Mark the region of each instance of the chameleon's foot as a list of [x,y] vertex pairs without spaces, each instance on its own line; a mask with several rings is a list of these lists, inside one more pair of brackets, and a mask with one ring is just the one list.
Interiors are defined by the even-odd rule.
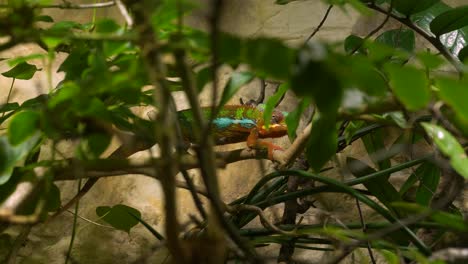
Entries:
[[248,147],[256,149],[267,149],[268,153],[268,159],[273,160],[273,152],[276,150],[283,150],[282,148],[269,142],[262,141],[258,139],[258,129],[254,128],[255,129],[252,129],[248,138],[247,139],[247,143]]
[[284,149],[279,146],[276,145],[270,142],[261,141],[257,141],[256,146],[256,148],[261,149],[267,149],[268,153],[268,159],[270,160],[274,160],[273,157],[273,155],[274,151],[278,150],[283,151]]
[[284,149],[278,146],[271,143],[266,142],[264,142],[268,144],[268,158],[269,160],[273,160],[273,153],[276,149],[277,150],[283,151]]

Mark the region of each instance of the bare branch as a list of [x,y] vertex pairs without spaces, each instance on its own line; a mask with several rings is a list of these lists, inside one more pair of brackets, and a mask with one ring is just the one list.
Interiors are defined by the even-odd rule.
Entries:
[[115,4],[116,4],[121,14],[124,18],[128,27],[128,28],[132,28],[134,23],[133,20],[133,19],[130,15],[127,8],[126,7],[122,2],[121,0],[115,0]]

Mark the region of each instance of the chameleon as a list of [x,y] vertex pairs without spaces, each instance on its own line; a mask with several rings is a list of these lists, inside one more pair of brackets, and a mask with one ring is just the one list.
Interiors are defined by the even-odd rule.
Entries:
[[[264,127],[264,113],[262,105],[255,106],[251,105],[227,105],[222,108],[217,116],[212,122],[212,127],[215,143],[219,145],[238,143],[246,141],[248,147],[253,148],[268,149],[268,159],[273,160],[273,151],[278,150],[282,150],[282,148],[271,143],[259,140],[261,138],[274,138],[281,137],[287,134],[287,127],[285,122],[286,112],[282,112],[277,110],[273,110],[269,128]],[[193,115],[192,110],[188,109],[177,112],[179,120],[181,124],[181,129],[185,140],[189,142],[194,142],[192,130]],[[86,194],[100,178],[90,178],[76,196],[65,205],[50,218],[51,219],[68,209],[79,199]],[[122,148],[120,148],[111,155],[117,157],[124,156],[128,156],[136,152],[129,153]],[[211,118],[211,107],[203,107],[202,111],[206,119]],[[142,144],[142,150],[152,146],[150,145]]]
[[[264,126],[264,113],[262,105],[255,106],[249,105],[225,105],[221,109],[216,117],[212,120],[211,127],[214,139],[216,145],[222,145],[242,142],[246,142],[248,147],[258,149],[268,149],[268,159],[273,159],[273,151],[278,150],[282,150],[282,148],[266,141],[260,140],[260,138],[276,138],[281,137],[287,134],[287,126],[285,122],[285,117],[288,113],[277,110],[273,110],[272,117],[268,128]],[[191,109],[178,111],[178,118],[181,124],[182,135],[186,141],[193,142],[194,140],[192,131],[193,114]],[[203,107],[202,112],[206,119],[210,118],[212,107]]]

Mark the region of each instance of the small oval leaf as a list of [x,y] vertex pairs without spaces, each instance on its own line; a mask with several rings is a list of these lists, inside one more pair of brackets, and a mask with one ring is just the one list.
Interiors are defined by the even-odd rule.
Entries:
[[255,77],[252,73],[248,72],[234,72],[224,88],[220,103],[219,102],[219,107],[221,107],[225,105],[232,96],[243,86],[253,80],[254,76]]
[[375,41],[378,43],[384,44],[390,46],[394,48],[399,48],[409,52],[413,52],[415,48],[415,35],[413,30],[405,29],[392,29],[394,30],[389,30],[383,33],[377,37]]
[[468,6],[462,6],[447,11],[441,14],[433,19],[430,24],[430,30],[437,36],[459,29],[463,27],[468,26]]
[[449,157],[460,156],[465,154],[464,150],[455,137],[446,130],[440,126],[429,123],[421,123],[426,132],[434,141],[442,153]]
[[39,70],[35,65],[28,64],[27,62],[23,62],[18,64],[7,72],[2,73],[2,75],[9,78],[13,78],[25,80],[29,80],[30,79],[34,76],[35,72]]
[[468,64],[468,46],[466,46],[462,49],[461,49],[458,55],[459,60],[465,63],[466,64]]
[[457,113],[459,117],[468,122],[468,105],[466,102],[466,98],[468,98],[468,93],[467,84],[453,79],[445,78],[440,78],[436,80],[436,85],[439,90],[439,95],[441,99],[445,102]]
[[106,222],[115,228],[129,233],[131,228],[137,225],[140,222],[136,219],[141,218],[141,214],[138,210],[128,206],[121,204],[119,204],[112,207],[106,206],[101,206],[96,208],[96,214],[100,217]]
[[453,169],[465,178],[468,178],[468,159],[462,146],[451,133],[439,126],[433,124],[427,123],[422,123],[423,128],[425,129],[428,135],[432,138],[434,142],[443,154],[450,158],[450,163]]
[[306,150],[307,159],[310,165],[315,171],[319,171],[328,160],[336,153],[338,141],[337,140],[337,133],[335,127],[335,119],[327,115],[321,115],[320,113],[316,113],[316,116],[313,121],[312,126],[312,130]]
[[427,9],[433,5],[440,1],[441,0],[421,0],[417,1],[413,0],[393,0],[393,7],[399,12],[405,15],[409,16],[409,15],[417,13]]
[[29,111],[24,111],[15,115],[11,121],[8,130],[8,136],[9,140],[12,145],[17,145],[23,142],[31,136],[37,131],[39,123],[40,116],[37,112]]
[[392,64],[387,64],[386,69],[390,78],[390,85],[395,94],[402,103],[410,110],[417,110],[425,107],[429,102],[431,95],[429,88],[429,83],[427,79],[426,74],[422,71],[412,67],[402,67],[398,65]]

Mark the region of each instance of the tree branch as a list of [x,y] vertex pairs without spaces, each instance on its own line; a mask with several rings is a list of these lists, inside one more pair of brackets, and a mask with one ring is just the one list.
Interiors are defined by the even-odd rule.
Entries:
[[398,16],[392,12],[388,12],[376,4],[372,1],[367,3],[367,7],[377,11],[384,14],[389,14],[391,17],[410,28],[426,39],[430,43],[452,64],[457,71],[461,74],[465,72],[463,64],[440,42],[438,38],[437,38],[431,33],[427,32],[423,29],[417,25],[412,22],[409,18],[405,18]]

